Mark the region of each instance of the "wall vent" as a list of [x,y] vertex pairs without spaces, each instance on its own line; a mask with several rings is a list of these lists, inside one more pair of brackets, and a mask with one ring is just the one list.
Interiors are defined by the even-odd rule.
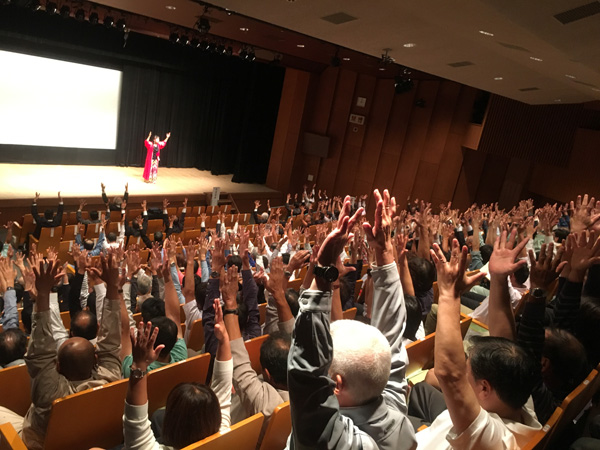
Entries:
[[337,12],[339,13],[332,14],[321,18],[321,19],[336,25],[338,25],[356,20],[357,20],[357,18],[346,13],[342,12]]
[[596,1],[562,12],[553,16],[564,25],[586,18],[590,17],[596,14],[600,13],[600,1]]
[[474,63],[469,61],[458,61],[460,62],[449,63],[448,65],[452,67],[456,68],[474,65]]
[[524,92],[532,91],[536,91],[540,89],[537,87],[530,87],[528,88],[520,88],[519,91]]
[[526,52],[530,53],[530,50],[527,49],[521,46],[516,45],[502,42],[498,42],[498,44],[504,47],[514,50],[523,51],[521,52]]

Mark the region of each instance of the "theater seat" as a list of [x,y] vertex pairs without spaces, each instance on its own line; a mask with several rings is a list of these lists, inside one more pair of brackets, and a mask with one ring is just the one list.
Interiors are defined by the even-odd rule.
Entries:
[[123,424],[122,419],[127,388],[129,380],[124,379],[92,389],[80,392],[55,400],[52,406],[44,444],[45,450],[86,450],[93,447],[111,448],[123,442]]
[[27,448],[17,433],[15,429],[11,423],[0,424],[0,450],[27,450]]
[[195,351],[201,351],[204,345],[204,332],[202,323],[202,319],[196,319],[192,324],[188,338],[187,347]]
[[262,345],[269,335],[264,335],[249,340],[245,342],[246,349],[248,353],[252,367],[259,376],[262,372],[262,367],[260,361],[260,349]]
[[217,433],[198,442],[183,448],[182,450],[222,450],[226,449],[237,450],[255,450],[257,445],[258,440],[264,419],[264,417],[261,412],[232,426],[229,431],[221,433]]
[[521,450],[542,450],[546,447],[550,437],[554,431],[556,425],[562,418],[564,411],[559,406],[554,412],[547,422],[533,437]]
[[355,307],[347,310],[343,311],[343,319],[346,320],[353,320],[356,316],[357,312],[357,308]]
[[30,388],[30,377],[25,364],[0,370],[0,405],[24,417],[31,404]]
[[189,358],[152,371],[148,375],[149,416],[158,409],[166,405],[167,398],[172,389],[180,383],[189,382],[205,383],[210,363],[210,354],[207,353]]
[[263,303],[258,305],[259,313],[260,317],[259,321],[260,325],[264,325],[266,321],[266,315],[267,307],[267,303]]
[[281,450],[285,448],[287,440],[291,432],[291,422],[290,401],[283,403],[276,408],[270,418],[266,428],[260,448],[260,450]]

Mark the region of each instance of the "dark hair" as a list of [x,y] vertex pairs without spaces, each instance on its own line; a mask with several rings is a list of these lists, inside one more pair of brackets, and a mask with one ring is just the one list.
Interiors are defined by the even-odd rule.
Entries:
[[117,238],[117,234],[113,232],[110,232],[106,235],[107,241],[111,243],[116,242]]
[[410,273],[415,290],[416,293],[424,293],[431,289],[435,280],[435,268],[431,262],[421,257],[414,256],[409,258],[408,263]]
[[178,334],[177,325],[171,319],[164,317],[156,317],[151,320],[153,328],[158,326],[159,330],[155,343],[155,348],[159,345],[163,344],[165,346],[160,353],[160,357],[164,357],[170,354],[170,353],[178,339]]
[[299,293],[295,290],[292,288],[287,288],[285,292],[285,294],[286,300],[293,316],[296,317],[298,313],[299,309]]
[[265,340],[260,349],[260,362],[262,367],[268,370],[275,383],[287,386],[287,366],[288,356],[291,344],[291,335],[278,331],[270,334],[268,338]]
[[154,234],[154,241],[158,243],[161,243],[163,239],[163,233],[160,231],[156,231]]
[[228,259],[226,265],[228,269],[234,265],[237,266],[239,272],[241,272],[242,268],[242,260],[240,256],[238,255],[230,255]]
[[552,364],[552,372],[562,382],[561,390],[568,391],[572,390],[583,381],[589,372],[585,350],[582,344],[572,334],[565,330],[557,328],[548,328],[544,343],[542,355],[547,358]]
[[564,241],[570,233],[569,229],[563,228],[556,228],[554,231],[554,235],[557,239],[558,243],[563,243]]
[[91,220],[98,220],[99,216],[98,211],[94,210],[93,210],[89,212],[89,216]]
[[54,215],[54,211],[51,209],[46,209],[44,213],[44,217],[48,220],[52,220],[52,219]]
[[83,246],[85,250],[89,251],[93,250],[94,246],[94,244],[93,240],[89,239],[85,239],[83,242]]
[[405,294],[404,298],[406,309],[407,317],[406,322],[406,326],[404,332],[402,336],[412,341],[416,341],[416,333],[421,323],[422,318],[422,314],[421,307],[420,303],[415,296]]
[[152,297],[148,297],[142,304],[140,310],[144,324],[152,320],[157,317],[165,317],[165,303],[163,300]]
[[71,321],[70,332],[71,337],[81,337],[90,340],[97,338],[98,328],[97,318],[95,314],[87,310],[82,310],[74,314]]
[[471,341],[473,345],[469,351],[469,360],[472,374],[475,380],[486,380],[496,392],[499,398],[510,407],[514,409],[521,408],[530,396],[536,380],[536,371],[539,375],[539,362],[527,351],[509,339],[497,337],[472,336]]
[[152,140],[156,141],[157,139],[160,140],[160,139],[159,135],[154,135],[154,139]]
[[180,449],[214,434],[218,432],[221,424],[221,412],[218,398],[210,388],[200,383],[181,383],[174,387],[169,394],[167,400],[162,432],[162,438],[163,444]]
[[522,285],[526,282],[529,277],[529,269],[527,265],[528,264],[522,264],[514,273],[514,275],[517,282]]
[[480,246],[480,251],[482,259],[483,265],[484,265],[488,263],[490,258],[493,251],[493,247],[487,244]]
[[4,366],[19,359],[23,359],[27,349],[27,336],[20,328],[12,328],[0,333],[0,366]]
[[290,253],[282,253],[281,255],[283,264],[286,265],[288,265],[291,257]]

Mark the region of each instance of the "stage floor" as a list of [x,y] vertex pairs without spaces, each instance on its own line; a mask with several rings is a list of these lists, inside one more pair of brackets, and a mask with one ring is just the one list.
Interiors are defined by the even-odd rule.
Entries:
[[0,164],[0,203],[12,200],[33,199],[36,191],[41,193],[42,200],[55,199],[59,190],[65,199],[74,199],[94,197],[100,197],[101,190],[100,183],[105,183],[108,197],[123,194],[125,183],[129,183],[130,196],[134,197],[175,196],[196,195],[212,191],[213,187],[220,187],[222,192],[234,194],[239,193],[274,193],[278,192],[261,184],[233,183],[230,175],[213,175],[208,171],[202,171],[191,168],[159,168],[157,184],[144,183],[142,176],[143,168],[128,167],[15,164]]

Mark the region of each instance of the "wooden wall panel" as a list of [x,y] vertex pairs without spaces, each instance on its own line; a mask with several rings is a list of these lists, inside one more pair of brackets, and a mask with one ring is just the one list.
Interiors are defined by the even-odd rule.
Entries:
[[488,154],[486,158],[484,167],[483,167],[477,191],[473,201],[479,204],[489,204],[498,201],[510,160],[511,159],[501,156]]
[[457,182],[453,200],[453,207],[463,210],[467,208],[472,204],[477,192],[482,172],[485,165],[486,157],[485,153],[468,150],[464,150],[463,165],[461,169],[459,178]]

